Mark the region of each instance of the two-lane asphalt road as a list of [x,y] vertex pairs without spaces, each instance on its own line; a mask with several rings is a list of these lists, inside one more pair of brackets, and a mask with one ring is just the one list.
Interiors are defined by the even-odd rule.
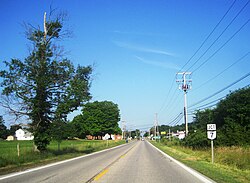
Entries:
[[115,148],[101,152],[57,163],[15,174],[7,175],[0,177],[0,183],[17,183],[36,183],[40,182],[45,183],[54,183],[58,182],[63,183],[84,183],[88,182],[105,183],[138,183],[145,182],[149,183],[182,182],[188,183],[203,182],[207,179],[205,178],[201,180],[184,169],[173,161],[165,156],[150,145],[149,142],[143,141],[137,141],[139,142],[134,142]]

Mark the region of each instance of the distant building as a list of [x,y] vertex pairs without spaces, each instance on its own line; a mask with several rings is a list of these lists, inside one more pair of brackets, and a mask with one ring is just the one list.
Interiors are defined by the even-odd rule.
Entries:
[[18,141],[19,140],[33,140],[34,138],[34,136],[28,131],[24,129],[18,129],[15,133],[15,135]]
[[104,140],[109,140],[111,137],[111,140],[115,140],[115,139],[114,135],[111,135],[111,136],[107,133],[106,135],[101,138]]
[[181,140],[185,138],[185,131],[177,131],[177,133],[174,133],[174,132],[170,135],[173,137],[175,137]]
[[[95,136],[87,135],[86,138],[88,140],[109,140],[110,139],[110,135],[108,133],[104,136]],[[111,136],[111,140],[121,140],[122,138],[122,136],[120,135],[114,135],[112,134]]]
[[12,135],[9,136],[8,135],[6,140],[8,141],[12,141],[17,139]]
[[111,136],[107,133],[106,135],[101,138],[104,140],[109,140],[111,137],[111,140],[121,140],[122,138],[122,136],[120,135],[115,135],[111,134]]
[[178,135],[178,138],[181,140],[185,138],[185,132],[183,131],[177,131]]

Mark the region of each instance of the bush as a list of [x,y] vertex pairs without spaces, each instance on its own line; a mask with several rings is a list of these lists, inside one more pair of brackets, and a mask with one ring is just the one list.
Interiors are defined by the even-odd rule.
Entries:
[[199,130],[195,131],[197,132],[189,133],[189,135],[184,139],[183,140],[181,144],[185,146],[188,146],[194,148],[201,148],[208,147],[209,145],[208,141],[210,140],[207,139],[207,135],[206,133]]

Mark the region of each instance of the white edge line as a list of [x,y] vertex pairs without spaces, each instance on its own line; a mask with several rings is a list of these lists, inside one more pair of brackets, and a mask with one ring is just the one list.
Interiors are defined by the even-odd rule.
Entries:
[[54,163],[39,167],[26,170],[21,172],[15,173],[10,174],[6,176],[0,177],[0,180],[2,180],[10,178],[21,175],[32,172],[47,168],[61,164],[65,163],[79,159],[83,158],[97,154],[107,151],[121,147],[126,145],[128,144],[124,144],[117,146],[107,149],[106,149],[92,153],[77,157],[62,161]]
[[146,142],[148,143],[157,150],[172,161],[174,162],[190,173],[205,183],[213,183],[215,182],[204,175],[202,175],[202,174],[187,166],[175,159],[170,156],[150,143],[151,142]]

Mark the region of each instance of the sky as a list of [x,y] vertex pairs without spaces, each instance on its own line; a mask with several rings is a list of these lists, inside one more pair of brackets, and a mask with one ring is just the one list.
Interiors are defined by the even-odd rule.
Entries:
[[[126,122],[127,129],[137,129],[146,130],[153,126],[157,116],[158,125],[172,125],[185,123],[179,114],[183,111],[184,99],[184,93],[176,82],[176,72],[191,72],[192,74],[187,76],[191,81],[192,88],[187,93],[188,114],[216,103],[217,99],[222,98],[234,90],[250,85],[250,79],[248,75],[250,71],[250,5],[249,0],[192,0],[188,1],[180,0],[75,0],[68,1],[64,0],[45,0],[41,1],[27,0],[2,0],[0,6],[0,28],[0,69],[5,69],[4,61],[9,61],[13,58],[23,59],[29,55],[28,49],[30,42],[26,39],[24,23],[42,27],[44,11],[49,13],[51,7],[59,11],[67,12],[68,17],[64,28],[72,30],[72,36],[60,42],[66,51],[66,57],[71,60],[74,65],[94,65],[94,71],[92,77],[92,85],[90,91],[92,95],[92,101],[111,101],[119,105],[121,120]],[[0,113],[4,118],[6,125],[13,123],[1,107]],[[70,120],[81,111],[76,111],[68,116]],[[192,115],[188,116],[188,121],[192,123]]]

